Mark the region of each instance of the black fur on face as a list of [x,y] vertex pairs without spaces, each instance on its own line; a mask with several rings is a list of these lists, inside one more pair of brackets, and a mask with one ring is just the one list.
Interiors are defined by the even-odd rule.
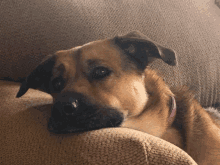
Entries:
[[45,92],[50,93],[50,80],[52,76],[52,71],[55,64],[55,56],[53,55],[48,55],[43,61],[43,62],[38,65],[36,69],[32,72],[31,73],[22,84],[20,88],[19,92],[18,92],[16,97],[20,97],[26,93],[29,88],[38,89]]
[[175,53],[172,49],[166,48],[162,46],[148,38],[143,34],[137,31],[133,31],[133,32],[127,34],[123,36],[116,36],[113,40],[113,44],[115,44],[122,52],[128,59],[128,61],[133,62],[137,69],[142,71],[146,69],[147,65],[152,62],[156,59],[161,59],[166,63],[173,66],[176,65],[176,58]]
[[[66,104],[66,102],[59,99],[59,101],[57,100],[54,104],[51,111],[51,116],[48,124],[48,128],[50,132],[57,133],[63,133],[61,134],[68,133],[81,132],[94,130],[102,128],[113,127],[118,127],[123,122],[124,118],[123,114],[113,108],[105,106],[101,106],[97,104],[93,104],[84,96],[80,94],[75,94],[69,94],[72,96],[77,96],[78,103],[79,105],[71,115],[66,115],[64,112],[64,108]],[[63,97],[66,101],[65,96],[69,95],[67,94],[63,94],[66,95]]]

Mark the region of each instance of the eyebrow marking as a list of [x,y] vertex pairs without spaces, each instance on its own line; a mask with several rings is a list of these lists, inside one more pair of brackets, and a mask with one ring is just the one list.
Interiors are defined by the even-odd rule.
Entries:
[[98,66],[100,66],[107,67],[107,66],[104,61],[105,60],[99,59],[89,59],[86,61],[86,65],[89,70],[92,69],[93,69]]
[[57,77],[61,75],[65,72],[65,67],[62,63],[60,64],[59,65],[54,67],[53,72],[53,77]]
[[102,62],[102,60],[98,59],[90,59],[86,61],[86,63],[88,66],[92,66],[101,64]]

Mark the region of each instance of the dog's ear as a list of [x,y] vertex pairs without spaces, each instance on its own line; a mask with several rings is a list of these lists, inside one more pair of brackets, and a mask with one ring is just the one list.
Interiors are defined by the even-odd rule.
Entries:
[[133,61],[137,64],[138,69],[144,70],[148,64],[152,62],[154,59],[159,58],[161,59],[168,64],[173,66],[176,65],[176,58],[175,53],[172,49],[166,48],[162,46],[148,38],[143,34],[138,31],[134,31],[122,36],[117,36],[113,39],[115,44],[126,54],[127,54],[129,59]]
[[28,90],[29,88],[38,89],[45,92],[49,93],[49,85],[50,79],[52,75],[52,70],[55,63],[55,55],[49,55],[45,57],[41,63],[37,66],[35,70],[30,73],[31,74],[27,76],[25,81],[22,83],[19,91],[16,96],[16,97],[20,97],[25,94]]

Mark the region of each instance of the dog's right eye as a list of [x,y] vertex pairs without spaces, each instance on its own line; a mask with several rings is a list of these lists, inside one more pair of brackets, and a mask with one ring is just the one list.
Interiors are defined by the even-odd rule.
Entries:
[[62,78],[59,77],[55,78],[53,81],[52,79],[53,92],[60,92],[64,87],[64,80]]
[[104,67],[97,67],[95,68],[94,68],[91,74],[92,79],[96,79],[96,80],[105,78],[106,77],[109,75],[110,75],[111,71],[108,69]]

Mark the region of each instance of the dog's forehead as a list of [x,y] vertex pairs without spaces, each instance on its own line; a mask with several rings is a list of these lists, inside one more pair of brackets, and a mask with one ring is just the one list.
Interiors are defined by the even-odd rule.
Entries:
[[57,65],[58,63],[62,63],[66,61],[70,61],[69,62],[76,58],[76,55],[78,51],[81,47],[82,46],[78,46],[67,50],[62,50],[58,51],[54,54],[56,54],[56,61]]
[[116,47],[112,42],[111,40],[107,39],[103,40],[100,40],[88,43],[88,44],[83,45],[80,49],[80,59],[84,62],[90,61],[94,61],[96,60],[102,63],[106,63],[110,65],[117,65],[121,63],[121,60],[120,53]]
[[108,67],[119,72],[122,70],[122,65],[121,52],[111,39],[107,39],[103,40],[99,40],[88,43],[81,46],[79,46],[66,50],[57,51],[56,54],[56,60],[55,65],[53,71],[53,77],[58,77],[61,73],[65,77],[69,75],[75,75],[77,72],[77,70],[84,73],[89,72],[89,70],[97,66],[101,66]]
[[99,40],[91,42],[88,43],[81,46],[78,46],[68,50],[63,50],[56,52],[57,57],[56,60],[56,66],[60,65],[61,63],[64,64],[71,64],[71,66],[75,66],[77,62],[79,64],[86,65],[92,62],[104,63],[111,66],[116,66],[121,64],[121,59],[120,52],[110,39],[106,39],[104,40]]

